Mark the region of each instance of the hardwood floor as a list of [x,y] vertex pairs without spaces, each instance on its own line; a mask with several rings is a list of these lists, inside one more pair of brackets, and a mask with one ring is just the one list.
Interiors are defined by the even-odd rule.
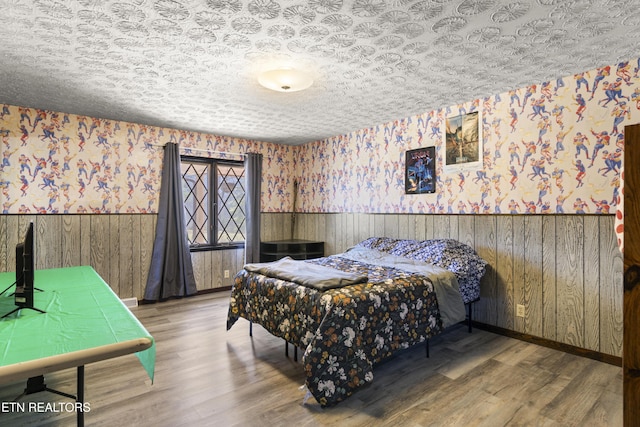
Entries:
[[[324,425],[357,426],[622,426],[622,369],[618,367],[479,330],[469,334],[464,326],[457,326],[431,341],[431,357],[427,360],[422,346],[408,350],[376,368],[374,383],[335,407],[323,409],[312,398],[303,406],[304,391],[299,389],[305,379],[301,363],[285,357],[283,341],[272,336],[259,326],[254,326],[252,339],[248,334],[248,322],[241,320],[229,331],[225,331],[228,293],[224,292],[134,308],[134,312],[156,339],[157,357],[154,385],[149,379],[135,356],[131,355],[88,365],[86,369],[86,398],[91,410],[84,415],[87,426],[276,426],[285,425],[308,426]],[[0,412],[0,425],[25,426],[75,426],[75,413]],[[48,387],[71,393],[75,392],[75,368],[46,375]],[[26,382],[0,385],[0,404],[11,401],[23,391]],[[70,402],[65,398],[49,393],[38,393],[24,397],[21,402]]]

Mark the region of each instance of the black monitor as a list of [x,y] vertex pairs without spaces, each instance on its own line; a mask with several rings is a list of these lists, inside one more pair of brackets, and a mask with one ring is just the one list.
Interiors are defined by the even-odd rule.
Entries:
[[44,311],[34,307],[34,293],[35,289],[34,282],[35,260],[35,253],[34,230],[33,223],[30,223],[25,234],[24,240],[16,245],[16,259],[15,263],[16,267],[16,276],[14,297],[14,301],[16,308],[2,317],[6,317],[24,308],[30,309],[44,313]]

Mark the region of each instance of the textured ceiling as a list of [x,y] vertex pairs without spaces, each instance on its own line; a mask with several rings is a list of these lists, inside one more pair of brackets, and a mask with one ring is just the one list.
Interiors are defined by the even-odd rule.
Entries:
[[[521,0],[517,1],[473,0],[0,0],[0,102],[96,117],[295,145],[333,136],[536,83],[640,57],[640,9],[637,0]],[[258,72],[273,65],[293,65],[311,72],[316,83],[306,91],[293,93],[270,92],[257,84]]]

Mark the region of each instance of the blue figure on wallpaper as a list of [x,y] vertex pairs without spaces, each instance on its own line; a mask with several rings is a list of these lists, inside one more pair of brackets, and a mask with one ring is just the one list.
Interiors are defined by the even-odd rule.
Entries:
[[551,142],[548,140],[543,140],[540,148],[540,152],[542,156],[549,164],[553,164],[551,150]]
[[27,142],[26,142],[29,137],[30,133],[29,132],[25,126],[21,124],[20,126],[21,136],[21,146],[26,146],[27,144]]
[[71,156],[69,155],[68,154],[64,156],[63,161],[63,167],[62,171],[63,175],[66,171],[70,171],[71,169],[70,164],[71,160],[76,156],[74,155]]
[[18,109],[20,116],[20,124],[23,124],[24,120],[25,122],[26,120],[30,127],[32,124],[30,116],[30,110],[29,108],[19,107]]
[[587,136],[581,133],[582,132],[577,132],[575,137],[573,141],[576,149],[575,156],[573,157],[577,158],[582,150],[583,151],[584,151],[587,159],[589,159],[590,158],[586,144],[589,142]]
[[591,159],[591,163],[589,167],[593,166],[596,158],[600,150],[604,148],[609,145],[610,141],[610,137],[607,131],[604,131],[597,133],[591,129],[591,133],[596,139],[594,147],[592,152]]
[[580,159],[577,160],[573,162],[573,163],[577,171],[576,179],[577,183],[576,188],[581,187],[584,185],[583,179],[586,174],[586,169],[584,165]]
[[87,127],[86,122],[87,118],[84,116],[77,116],[78,124],[78,133],[82,133],[80,131],[83,127],[84,129],[84,131],[88,133],[89,131]]
[[541,93],[543,97],[550,101],[552,100],[553,95],[551,87],[551,81],[547,81],[542,83],[541,88]]
[[501,208],[501,202],[505,200],[507,196],[505,195],[501,197],[500,196],[496,197],[494,201],[495,202],[494,207],[494,213],[498,214],[502,213]]
[[574,76],[576,81],[576,85],[575,92],[577,93],[578,91],[581,87],[583,84],[586,88],[586,91],[589,92],[589,84],[584,75],[589,73],[579,73]]
[[605,93],[605,98],[598,101],[598,105],[605,107],[612,101],[619,105],[619,99],[625,98],[628,102],[630,98],[622,94],[622,79],[618,78],[615,82],[610,83],[606,81],[602,83]]
[[58,188],[54,180],[54,175],[50,173],[41,172],[41,176],[43,181],[43,183],[38,185],[39,188],[44,189],[48,187],[48,188],[52,189],[56,189]]
[[578,122],[583,120],[584,118],[583,114],[586,109],[586,101],[582,96],[582,94],[577,94],[574,98],[575,101],[578,106],[577,111],[576,109],[576,114],[578,118],[576,121]]
[[563,105],[555,105],[551,113],[552,116],[555,117],[555,121],[560,127],[562,130],[564,127],[564,118],[563,114],[566,107]]
[[97,186],[95,188],[96,192],[101,190],[106,191],[110,191],[108,185],[108,180],[106,176],[97,176],[96,179]]
[[618,63],[616,71],[616,76],[622,80],[622,81],[628,85],[629,85],[633,84],[631,82],[630,65],[629,61],[626,61]]
[[561,194],[562,193],[564,192],[563,181],[563,177],[565,172],[564,169],[560,169],[557,167],[551,172],[551,177],[554,178],[556,187],[560,190]]
[[624,121],[625,117],[629,119],[631,118],[630,109],[624,101],[614,107],[614,109],[611,114],[614,118],[612,134],[616,134],[620,133],[617,127]]
[[21,154],[18,159],[18,162],[20,166],[20,171],[19,171],[21,174],[27,171],[29,176],[31,176],[32,175],[30,165],[29,167],[30,160],[25,154]]
[[537,149],[536,144],[534,141],[526,142],[523,140],[522,142],[525,147],[526,151],[523,158],[520,172],[523,172],[527,164],[527,160],[534,154],[536,153]]
[[540,207],[543,203],[543,199],[547,194],[551,192],[551,185],[548,179],[549,178],[543,177],[538,183],[537,187],[538,191],[538,200],[536,204]]
[[32,178],[32,182],[34,182],[38,175],[40,171],[45,169],[47,165],[47,161],[43,157],[39,158],[34,155],[33,154],[34,161],[35,159],[36,164]]
[[547,214],[551,212],[550,203],[551,202],[546,201],[541,205],[540,209],[540,213],[543,214]]
[[554,93],[557,95],[559,89],[565,87],[565,84],[563,78],[558,78],[556,81],[556,85],[554,88]]
[[12,151],[8,150],[3,151],[2,167],[0,167],[0,170],[4,169],[5,167],[9,167],[10,165],[10,159],[11,155],[18,151],[16,149]]
[[609,66],[604,66],[606,67],[601,67],[597,69],[596,74],[592,87],[590,100],[594,98],[595,94],[595,92],[600,82],[610,75],[610,71],[611,67]]
[[532,113],[531,113],[526,116],[530,119],[533,119],[534,117],[539,116],[542,118],[547,118],[548,113],[546,112],[545,101],[545,97],[541,97],[537,99],[533,98],[532,97],[531,102]]
[[57,142],[57,138],[55,137],[54,126],[43,123],[41,126],[43,133],[40,138],[43,142],[47,139],[48,139],[53,142]]
[[605,200],[599,200],[601,201],[595,200],[593,196],[591,196],[591,200],[594,205],[596,206],[595,213],[598,214],[609,214],[610,210],[610,206],[608,202]]
[[20,175],[19,179],[22,185],[21,184],[20,190],[22,194],[22,196],[27,196],[27,190],[29,187],[29,182],[23,173],[22,175]]
[[518,173],[514,166],[512,165],[511,164],[509,171],[511,178],[509,182],[510,182],[511,186],[511,190],[515,190],[516,186],[515,185],[518,180]]
[[612,181],[611,186],[613,189],[612,199],[610,203],[612,205],[617,205],[618,203],[619,198],[620,180],[620,175],[615,175]]
[[522,107],[521,104],[519,96],[517,90],[511,90],[507,93],[509,94],[510,102],[509,106],[512,107],[515,101],[516,104],[517,102],[518,107]]
[[525,108],[527,104],[529,98],[535,93],[537,89],[537,85],[533,84],[535,85],[528,86],[526,89],[525,95],[524,96],[522,105],[521,114],[524,113]]
[[86,167],[87,167],[86,162],[82,159],[78,159],[77,163],[76,161],[76,165],[78,172],[78,177],[79,177],[84,174],[85,178],[88,179],[88,175]]
[[518,122],[518,115],[514,108],[511,108],[509,114],[511,118],[510,124],[511,130],[512,133],[516,131],[516,125]]
[[465,176],[463,172],[459,172],[458,174],[459,180],[458,184],[460,191],[460,192],[464,192]]
[[[622,149],[618,148],[613,152],[609,152],[605,150],[603,152],[605,167],[598,169],[598,172],[605,176],[610,172],[618,173],[621,166],[622,158]],[[601,172],[604,171],[604,173]]]
[[564,131],[563,130],[559,131],[556,135],[556,147],[554,151],[554,157],[557,158],[557,154],[565,150],[564,143],[564,138],[570,133],[573,128],[573,126],[571,126],[568,130]]
[[476,176],[472,181],[475,183],[479,183],[477,182],[482,181],[484,183],[488,181],[488,179],[487,174],[485,170],[479,170],[477,171],[476,172]]
[[88,136],[91,137],[93,133],[93,131],[99,128],[101,123],[101,120],[97,118],[91,118],[91,122],[92,122],[88,132]]
[[79,151],[84,151],[84,147],[86,144],[86,140],[84,135],[82,132],[78,132],[78,140],[79,138],[78,145]]
[[519,147],[515,142],[511,142],[508,148],[510,159],[509,163],[511,164],[515,159],[520,167],[521,163],[520,158],[518,151],[519,151]]
[[533,200],[527,201],[525,199],[521,199],[522,202],[524,206],[525,212],[525,214],[535,214],[537,210],[537,206]]
[[512,214],[516,214],[518,213],[520,209],[520,205],[519,204],[515,199],[511,199],[508,205],[509,212]]
[[53,190],[50,190],[48,194],[48,206],[47,210],[51,212],[54,211],[53,205],[59,200],[59,195],[57,191]]
[[96,162],[92,162],[90,159],[89,162],[92,165],[91,170],[89,174],[88,182],[91,183],[92,180],[95,175],[100,172],[101,168],[101,167],[100,163]]
[[538,145],[542,144],[543,137],[551,127],[548,117],[543,117],[543,119],[539,122],[537,128],[538,126],[539,131],[537,143]]
[[109,144],[107,138],[107,133],[105,132],[97,132],[96,135],[97,139],[96,142],[96,146],[104,145],[105,146],[109,146]]
[[78,187],[79,198],[83,198],[84,197],[84,193],[86,189],[86,184],[82,178],[78,178],[78,182],[79,188]]
[[37,109],[36,112],[36,118],[34,119],[31,131],[33,133],[40,122],[46,119],[47,115],[46,111],[45,110]]
[[589,209],[588,203],[580,198],[578,196],[575,201],[573,207],[576,214],[585,214]]

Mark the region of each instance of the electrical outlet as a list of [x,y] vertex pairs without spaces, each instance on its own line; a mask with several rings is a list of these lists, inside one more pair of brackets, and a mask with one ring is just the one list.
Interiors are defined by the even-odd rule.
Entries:
[[517,304],[517,313],[516,313],[518,317],[525,317],[525,305],[519,304]]
[[224,270],[224,278],[229,278],[230,276],[230,271],[228,270]]

